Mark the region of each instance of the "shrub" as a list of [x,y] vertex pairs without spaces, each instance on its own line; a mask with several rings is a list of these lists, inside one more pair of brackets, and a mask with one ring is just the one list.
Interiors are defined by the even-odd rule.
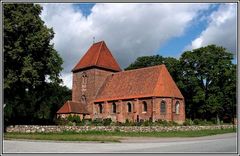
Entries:
[[74,126],[74,123],[70,121],[67,123],[67,126]]
[[144,120],[142,118],[140,121],[135,123],[136,126],[142,126],[144,122]]
[[109,126],[111,124],[112,120],[111,118],[105,118],[107,119],[103,119],[103,125],[105,126]]
[[93,125],[93,123],[92,119],[84,119],[82,122],[85,124],[83,125],[90,126],[88,125]]
[[135,123],[130,121],[129,121],[127,118],[125,123],[123,123],[123,126],[135,126]]
[[66,119],[59,117],[58,117],[55,122],[57,125],[66,125],[68,122]]
[[144,126],[152,126],[154,123],[153,124],[152,120],[146,120],[141,124]]
[[80,123],[81,121],[80,117],[77,115],[70,115],[67,117],[67,121],[76,123]]
[[194,119],[193,122],[195,125],[200,125],[201,122],[200,119]]
[[174,121],[170,121],[169,120],[168,125],[173,126],[178,126],[179,124]]
[[93,120],[92,123],[94,126],[102,126],[103,124],[103,123],[101,118],[97,118]]
[[166,120],[162,120],[160,119],[156,121],[156,124],[159,125],[165,126],[169,126],[169,124]]
[[184,123],[183,124],[184,126],[188,126],[193,125],[193,121],[190,119],[186,119]]

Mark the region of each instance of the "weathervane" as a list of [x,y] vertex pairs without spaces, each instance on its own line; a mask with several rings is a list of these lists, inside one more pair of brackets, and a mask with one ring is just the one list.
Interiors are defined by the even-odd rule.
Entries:
[[93,45],[95,42],[95,37],[93,37]]

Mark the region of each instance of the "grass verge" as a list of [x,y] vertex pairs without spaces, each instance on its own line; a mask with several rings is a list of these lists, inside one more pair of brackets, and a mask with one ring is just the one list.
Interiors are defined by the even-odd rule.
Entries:
[[68,141],[89,141],[110,142],[120,142],[121,138],[130,137],[197,137],[213,135],[219,134],[230,133],[236,132],[236,129],[224,129],[210,130],[188,131],[180,131],[158,132],[121,132],[117,131],[113,132],[101,131],[94,131],[76,132],[72,132],[50,133],[5,133],[4,135],[4,139],[21,139],[42,140],[47,140]]

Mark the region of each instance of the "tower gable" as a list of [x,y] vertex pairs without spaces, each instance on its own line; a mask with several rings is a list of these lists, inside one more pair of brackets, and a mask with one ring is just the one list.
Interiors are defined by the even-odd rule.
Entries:
[[121,71],[121,69],[117,62],[114,58],[110,51],[103,40],[99,42],[95,43],[90,47],[86,53],[77,64],[73,69],[72,72],[76,72],[80,70],[82,70],[93,67],[98,68],[114,71],[116,72]]

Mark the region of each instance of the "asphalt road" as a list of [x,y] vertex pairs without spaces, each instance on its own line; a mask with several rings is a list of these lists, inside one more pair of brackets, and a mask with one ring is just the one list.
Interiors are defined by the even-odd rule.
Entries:
[[210,152],[218,153],[216,152],[225,153],[236,153],[236,143],[237,139],[236,133],[231,133],[227,134],[217,135],[212,136],[192,138],[136,138],[126,139],[119,143],[108,143],[86,142],[64,142],[48,141],[12,140],[4,140],[3,145],[4,149],[4,153],[145,153],[179,153],[184,153],[188,152],[192,153],[199,152],[203,152],[212,153]]

